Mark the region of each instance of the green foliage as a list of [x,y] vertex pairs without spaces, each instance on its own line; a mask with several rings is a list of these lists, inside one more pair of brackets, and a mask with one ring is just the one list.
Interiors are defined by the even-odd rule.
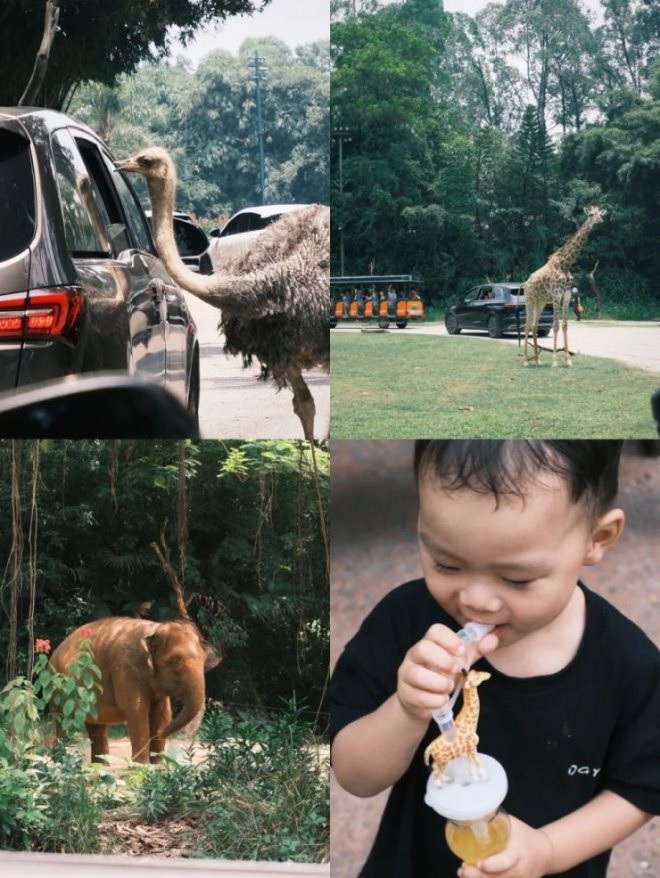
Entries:
[[[95,0],[79,0],[74,3],[60,3],[59,29],[53,42],[41,105],[56,109],[64,108],[72,92],[81,82],[93,81],[112,86],[120,74],[134,71],[141,61],[167,56],[169,42],[168,29],[172,26],[178,27],[183,40],[190,39],[198,28],[218,18],[255,11],[271,0],[164,0],[136,3],[132,0],[115,0],[111,3],[99,3]],[[2,5],[0,12],[0,106],[16,105],[29,79],[42,36],[45,3],[40,0],[17,0]]]
[[81,756],[59,744],[50,752],[44,744],[44,714],[49,704],[57,703],[58,726],[63,737],[69,739],[84,731],[85,716],[95,713],[96,680],[100,675],[93,661],[87,640],[81,640],[80,649],[70,668],[71,678],[55,673],[49,665],[46,652],[39,653],[30,681],[20,676],[9,682],[0,693],[0,847],[14,849],[36,849],[44,851],[93,852],[98,849],[96,824],[104,809],[113,799],[113,779],[104,773],[85,768]]
[[285,710],[268,717],[261,714],[240,712],[235,716],[219,711],[208,712],[199,733],[207,751],[200,764],[167,760],[164,770],[142,774],[136,793],[136,807],[143,818],[152,820],[183,811],[198,813],[205,830],[199,834],[201,847],[195,853],[200,856],[240,860],[291,860],[301,862],[319,862],[328,856],[329,792],[328,768],[301,710],[291,701]]
[[[165,538],[190,603],[188,608],[206,635],[224,655],[223,662],[207,676],[207,695],[231,703],[271,706],[296,691],[316,710],[320,702],[329,658],[327,557],[321,533],[316,479],[307,442],[205,442],[187,444],[185,469],[188,515],[188,535],[182,560],[177,524],[178,494],[178,444],[171,441],[109,441],[43,442],[41,452],[41,474],[38,490],[39,528],[36,630],[56,644],[74,627],[99,616],[146,613],[155,619],[172,618],[176,611],[171,587],[156,564],[148,544],[157,539],[165,522]],[[11,443],[0,442],[0,508],[10,510]],[[329,455],[326,447],[315,448],[323,516],[328,516]],[[11,527],[0,528],[0,550],[6,558],[10,546]],[[7,653],[8,625],[0,625],[0,652]],[[27,610],[26,594],[19,599],[21,631]],[[25,662],[26,642],[22,641],[19,661]],[[113,446],[116,452],[116,474],[112,475]],[[27,481],[29,460],[25,457],[23,477]]]
[[275,38],[244,41],[237,57],[225,51],[210,52],[194,72],[181,62],[174,65],[144,65],[132,75],[120,77],[115,91],[95,84],[80,88],[73,100],[69,111],[99,132],[117,156],[128,155],[146,145],[156,144],[167,148],[176,159],[178,174],[177,206],[206,218],[211,228],[239,208],[260,202],[256,125],[255,90],[248,63],[255,50],[265,61],[268,73],[262,88],[262,126],[265,134],[266,180],[265,203],[328,203],[329,54],[327,41],[319,41],[294,51]]
[[[350,4],[337,3],[332,35],[333,77],[332,102],[333,124],[342,144],[341,188],[338,138],[332,146],[332,272],[339,273],[339,243],[344,240],[345,274],[418,273],[424,278],[426,296],[438,300],[441,308],[479,281],[525,279],[571,236],[583,219],[583,208],[595,203],[609,210],[608,221],[595,230],[572,271],[581,296],[589,297],[586,273],[599,260],[608,313],[627,315],[656,312],[660,251],[650,243],[660,239],[657,193],[660,179],[660,62],[652,63],[660,35],[658,14],[639,0],[605,4],[605,27],[594,28],[576,0],[508,0],[489,5],[474,18],[461,13],[430,16],[430,5],[405,2],[367,4],[357,16],[351,16]],[[604,285],[623,271],[632,274],[625,285]]]

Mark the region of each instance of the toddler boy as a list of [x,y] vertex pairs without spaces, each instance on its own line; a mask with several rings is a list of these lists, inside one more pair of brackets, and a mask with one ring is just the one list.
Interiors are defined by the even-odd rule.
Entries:
[[[614,507],[621,443],[606,441],[473,441],[418,442],[415,459],[419,499],[418,531],[424,578],[396,588],[372,611],[338,661],[331,687],[332,759],[337,780],[351,793],[367,797],[393,785],[373,849],[360,875],[364,878],[449,878],[461,865],[444,844],[443,819],[422,801],[428,775],[421,754],[439,732],[431,715],[445,704],[463,667],[473,662],[493,675],[480,689],[479,751],[498,758],[508,773],[510,790],[504,805],[512,817],[512,835],[506,850],[460,872],[463,878],[534,878],[554,874],[583,878],[603,878],[612,846],[644,824],[660,803],[660,661],[658,650],[634,624],[578,581],[581,566],[597,564],[623,529],[624,512]],[[495,630],[468,654],[454,632],[470,621],[494,624]]]

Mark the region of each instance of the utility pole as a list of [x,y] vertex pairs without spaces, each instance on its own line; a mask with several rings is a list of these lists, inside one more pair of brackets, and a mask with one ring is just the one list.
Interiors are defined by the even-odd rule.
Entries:
[[257,113],[256,130],[257,141],[259,150],[259,173],[261,200],[262,204],[265,202],[265,165],[264,152],[262,111],[261,96],[261,84],[266,77],[266,68],[263,59],[256,50],[248,62],[248,66],[253,70],[253,74],[252,78],[256,85],[256,109]]
[[[344,141],[351,141],[350,131],[345,128],[337,128],[332,134],[338,139],[338,155],[339,187],[340,203],[343,207],[343,188],[344,184],[343,175],[343,145]],[[339,226],[340,252],[340,276],[345,276],[344,269],[344,231],[343,226]]]

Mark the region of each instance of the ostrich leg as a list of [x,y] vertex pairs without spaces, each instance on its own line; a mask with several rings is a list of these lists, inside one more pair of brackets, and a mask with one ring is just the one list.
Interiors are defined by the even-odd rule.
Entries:
[[293,407],[294,411],[299,418],[303,428],[305,438],[313,443],[314,437],[314,429],[315,407],[314,399],[302,375],[301,369],[295,365],[291,365],[286,370],[286,375],[293,393]]

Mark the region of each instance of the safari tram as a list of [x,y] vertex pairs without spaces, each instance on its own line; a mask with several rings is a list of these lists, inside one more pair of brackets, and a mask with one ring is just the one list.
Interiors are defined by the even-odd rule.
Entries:
[[421,278],[411,275],[367,275],[365,276],[343,276],[331,277],[330,282],[331,301],[330,306],[330,329],[349,321],[369,322],[376,321],[379,329],[387,329],[393,323],[398,329],[404,329],[410,320],[418,320],[424,318],[424,304],[420,292],[422,285]]

